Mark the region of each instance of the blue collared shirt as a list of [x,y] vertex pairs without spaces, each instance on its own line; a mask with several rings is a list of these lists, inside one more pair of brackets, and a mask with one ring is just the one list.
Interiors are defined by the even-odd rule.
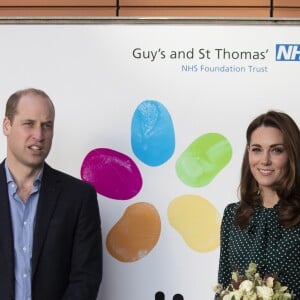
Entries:
[[36,212],[41,182],[42,170],[39,174],[34,182],[33,188],[26,203],[23,202],[17,193],[17,186],[6,164],[5,165],[7,180],[9,199],[12,220],[14,247],[15,269],[15,300],[31,300],[31,265],[33,241],[33,236]]

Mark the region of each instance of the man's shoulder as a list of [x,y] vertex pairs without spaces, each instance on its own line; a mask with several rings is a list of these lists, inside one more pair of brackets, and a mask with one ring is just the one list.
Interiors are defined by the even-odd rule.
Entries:
[[57,169],[53,168],[47,164],[45,164],[44,169],[44,174],[46,177],[51,177],[57,181],[59,181],[63,184],[66,185],[70,185],[87,189],[89,188],[93,188],[93,186],[87,182],[84,181],[72,175]]

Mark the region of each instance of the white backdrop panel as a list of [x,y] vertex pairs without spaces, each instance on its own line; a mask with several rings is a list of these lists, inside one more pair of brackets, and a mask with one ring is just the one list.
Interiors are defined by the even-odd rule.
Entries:
[[[56,108],[55,136],[52,151],[48,158],[48,163],[79,178],[82,160],[90,150],[101,147],[110,148],[128,155],[135,161],[143,177],[143,187],[135,197],[127,201],[113,200],[98,194],[103,228],[104,254],[104,275],[99,296],[100,300],[154,300],[156,292],[161,291],[167,300],[175,299],[196,300],[208,300],[213,298],[212,286],[216,283],[219,249],[202,253],[193,250],[169,223],[167,213],[168,206],[173,199],[181,195],[192,194],[199,195],[209,200],[221,216],[226,204],[237,201],[237,189],[239,181],[240,165],[245,142],[245,131],[248,124],[255,116],[269,109],[283,110],[299,121],[299,87],[300,64],[297,53],[293,61],[276,61],[276,44],[300,44],[300,26],[264,24],[250,25],[231,24],[227,25],[209,24],[151,24],[147,24],[33,25],[0,25],[0,64],[1,100],[0,115],[4,115],[5,101],[13,91],[27,87],[37,87],[45,90],[54,101]],[[105,244],[106,236],[128,206],[141,201],[149,202],[155,206],[161,218],[161,233],[158,243],[146,256],[135,262],[120,262],[109,254]],[[173,121],[176,138],[174,154],[166,163],[156,167],[151,167],[138,160],[131,148],[131,119],[136,108],[143,100],[157,100],[168,109]],[[175,164],[179,156],[194,139],[208,132],[218,132],[224,135],[231,144],[233,153],[231,161],[215,178],[211,183],[203,187],[190,187],[180,181],[176,175]],[[6,150],[5,139],[2,135],[0,154],[4,159]],[[251,57],[241,57],[244,51],[251,52]],[[186,57],[171,56],[183,51]],[[158,50],[156,57],[148,56]]]

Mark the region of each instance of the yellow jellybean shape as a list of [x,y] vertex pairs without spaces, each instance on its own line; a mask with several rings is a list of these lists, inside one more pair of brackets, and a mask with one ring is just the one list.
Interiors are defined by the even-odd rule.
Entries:
[[202,197],[197,195],[184,195],[176,198],[169,204],[168,211],[168,216],[169,222],[177,231],[182,237],[189,247],[198,252],[208,252],[214,250],[219,246],[220,232],[220,215],[216,209],[209,201]]

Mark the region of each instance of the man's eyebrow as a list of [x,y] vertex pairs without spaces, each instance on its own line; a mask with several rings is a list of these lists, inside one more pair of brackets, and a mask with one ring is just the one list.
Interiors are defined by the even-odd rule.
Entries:
[[34,122],[34,120],[29,118],[24,118],[26,119],[22,119],[21,122]]
[[[24,118],[26,119],[21,120],[21,122],[38,122],[38,121],[33,119],[27,118],[28,119]],[[52,120],[49,120],[41,122],[41,124],[54,124],[54,121]]]

